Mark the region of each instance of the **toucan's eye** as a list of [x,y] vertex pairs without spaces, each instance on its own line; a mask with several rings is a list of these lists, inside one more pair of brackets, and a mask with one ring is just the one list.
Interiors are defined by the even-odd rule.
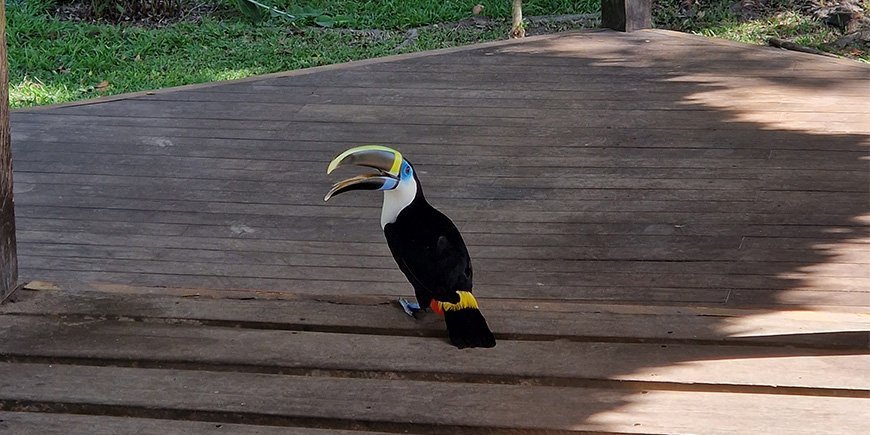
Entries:
[[405,168],[404,173],[407,175],[409,175],[411,171],[411,169],[409,166]]

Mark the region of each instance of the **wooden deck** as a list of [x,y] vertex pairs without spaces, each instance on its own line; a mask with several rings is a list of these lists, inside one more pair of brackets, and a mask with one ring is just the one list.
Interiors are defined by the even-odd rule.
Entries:
[[[15,191],[21,276],[30,285],[0,310],[0,433],[357,433],[361,431],[423,433],[578,431],[662,433],[870,433],[870,87],[870,67],[857,63],[660,31],[625,34],[604,31],[561,35],[394,58],[14,113],[13,118]],[[482,308],[500,341],[496,349],[459,351],[448,345],[440,318],[410,319],[391,301],[413,293],[392,261],[379,226],[380,194],[343,195],[325,205],[321,199],[335,177],[325,176],[326,162],[347,147],[370,143],[395,146],[415,163],[430,201],[454,218],[470,246]]]

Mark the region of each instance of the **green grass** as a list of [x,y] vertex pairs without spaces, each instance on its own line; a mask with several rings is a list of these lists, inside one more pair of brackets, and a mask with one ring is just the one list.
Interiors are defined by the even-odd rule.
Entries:
[[[791,41],[797,44],[853,58],[860,61],[870,62],[870,52],[859,47],[838,48],[831,45],[842,35],[838,31],[808,16],[798,13],[795,0],[770,0],[758,18],[743,21],[730,7],[734,2],[730,0],[709,0],[699,3],[693,16],[680,16],[678,0],[659,0],[656,6],[654,19],[656,27],[665,28],[753,44],[765,45],[770,37]],[[865,9],[870,13],[870,0],[864,0]]]
[[[223,7],[198,23],[180,23],[157,29],[120,25],[60,22],[49,14],[54,0],[10,0],[7,6],[7,23],[10,71],[10,103],[13,108],[80,100],[105,95],[228,79],[387,55],[402,52],[439,48],[504,38],[508,31],[508,22],[485,31],[470,29],[456,31],[442,26],[422,28],[415,44],[398,51],[406,29],[468,18],[473,4],[485,5],[484,16],[506,20],[510,14],[509,0],[304,0],[260,0],[291,13],[300,11],[302,4],[320,13],[344,19],[337,24],[344,28],[389,30],[388,37],[378,40],[368,40],[340,30],[298,30],[314,22],[311,17],[292,23],[278,16],[259,23],[251,23],[233,10],[231,0],[221,0]],[[757,20],[742,21],[730,10],[731,0],[709,0],[697,3],[703,13],[688,17],[680,15],[678,0],[658,0],[655,12],[656,26],[763,45],[766,38],[772,36],[823,49],[838,36],[834,31],[797,13],[786,11],[793,0],[771,0],[771,4],[783,6]],[[598,9],[600,0],[525,0],[523,12],[528,15],[589,13]],[[868,53],[847,49],[846,53],[870,62]],[[108,89],[99,87],[102,82],[108,82]]]
[[791,40],[800,45],[819,48],[823,49],[826,42],[836,40],[839,34],[833,29],[792,11],[785,11],[766,18],[762,18],[746,22],[733,22],[714,24],[704,28],[699,33],[707,36],[724,38],[749,43],[764,44],[767,38],[772,37]]
[[[442,22],[455,21],[469,17],[473,6],[478,3],[484,6],[484,15],[495,18],[509,18],[511,13],[511,2],[507,0],[442,0],[438,1],[428,0],[307,0],[303,1],[285,0],[265,0],[265,2],[292,13],[304,6],[319,10],[332,15],[342,15],[350,18],[348,26],[359,29],[369,28],[390,29],[403,29]],[[524,0],[524,15],[577,14],[599,10],[599,0]]]
[[[404,39],[403,28],[468,18],[474,2],[414,0],[353,1],[313,0],[304,3],[334,16],[347,15],[350,19],[344,27],[394,29],[387,39],[368,42],[346,32],[322,31],[289,32],[297,28],[280,16],[255,25],[226,8],[214,17],[205,17],[201,23],[181,23],[157,29],[118,25],[60,22],[50,15],[51,0],[27,0],[9,4],[7,11],[10,73],[10,103],[12,107],[25,107],[86,99],[98,96],[196,83],[239,78],[260,74],[394,54]],[[483,32],[432,28],[421,30],[417,42],[402,51],[424,50],[505,38],[507,27]],[[597,1],[575,2],[560,0],[527,1],[527,14],[582,12],[582,4],[591,5]],[[507,17],[510,12],[501,1],[481,1],[486,6],[485,15],[492,17]],[[292,0],[271,3],[290,11],[298,8]],[[108,82],[108,89],[97,89],[102,81]]]

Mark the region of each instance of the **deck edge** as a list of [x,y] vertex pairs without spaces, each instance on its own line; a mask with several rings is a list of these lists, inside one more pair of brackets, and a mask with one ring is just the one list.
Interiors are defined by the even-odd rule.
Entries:
[[534,36],[519,39],[508,39],[479,43],[470,44],[447,48],[398,54],[331,64],[301,69],[282,71],[258,75],[237,79],[207,82],[111,95],[76,101],[23,108],[13,108],[10,113],[31,113],[54,109],[99,104],[153,95],[158,95],[175,92],[196,90],[225,85],[247,83],[271,79],[306,75],[325,71],[340,70],[368,65],[377,64],[449,54],[487,48],[492,48],[560,38],[567,36],[588,33],[620,33],[607,29],[584,29]]

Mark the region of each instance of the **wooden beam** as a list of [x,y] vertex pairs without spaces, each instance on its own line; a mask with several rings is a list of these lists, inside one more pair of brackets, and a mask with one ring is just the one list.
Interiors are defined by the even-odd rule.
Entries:
[[651,18],[651,0],[602,0],[602,26],[608,28],[625,32],[631,32],[652,27]]
[[17,266],[12,179],[11,146],[9,122],[8,93],[8,72],[5,27],[5,3],[0,1],[0,301],[4,300],[17,285]]

